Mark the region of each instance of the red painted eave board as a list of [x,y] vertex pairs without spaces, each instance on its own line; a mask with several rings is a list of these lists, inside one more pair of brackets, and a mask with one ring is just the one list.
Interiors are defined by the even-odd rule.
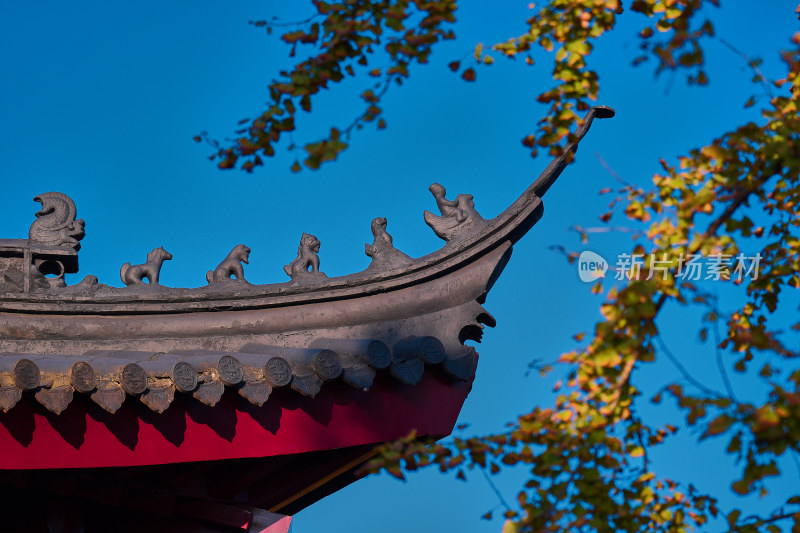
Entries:
[[214,408],[177,393],[174,403],[162,414],[155,413],[132,397],[114,414],[107,413],[85,396],[77,397],[61,416],[48,412],[28,393],[10,412],[0,414],[0,469],[79,468],[148,465],[291,454],[383,442],[402,437],[415,429],[419,435],[450,435],[471,384],[452,379],[437,372],[426,370],[421,382],[414,386],[403,385],[385,375],[379,375],[369,392],[359,391],[342,383],[328,384],[316,398],[308,398],[290,390],[278,390],[261,408],[251,404],[229,389]]

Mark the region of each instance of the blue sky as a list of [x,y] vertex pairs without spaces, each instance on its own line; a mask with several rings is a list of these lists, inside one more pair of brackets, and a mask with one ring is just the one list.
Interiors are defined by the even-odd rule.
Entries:
[[[296,20],[311,12],[303,3],[238,1],[0,3],[0,142],[2,193],[0,237],[24,238],[38,205],[30,199],[50,189],[69,193],[86,223],[79,278],[94,273],[106,284],[119,285],[119,264],[143,261],[147,251],[162,245],[175,256],[162,270],[163,285],[203,286],[205,272],[241,241],[253,249],[246,277],[257,284],[286,281],[282,266],[293,258],[302,231],[321,239],[321,267],[330,277],[362,270],[369,262],[363,251],[372,218],[385,215],[396,246],[413,257],[431,252],[442,244],[423,222],[422,211],[436,206],[426,187],[437,180],[452,194],[472,193],[478,210],[487,218],[500,213],[547,165],[546,156],[532,161],[519,139],[532,131],[542,111],[534,97],[552,84],[545,60],[534,68],[500,58],[492,67],[479,69],[477,83],[467,84],[446,68],[448,62],[470,55],[476,42],[490,44],[523,32],[529,1],[463,2],[455,29],[460,38],[436,48],[429,65],[412,69],[410,81],[385,96],[387,129],[379,132],[369,127],[353,136],[350,149],[320,171],[289,172],[293,156],[283,151],[254,174],[220,171],[206,159],[211,148],[191,140],[201,130],[221,139],[232,133],[238,120],[260,112],[270,80],[289,65],[288,48],[246,22],[274,16]],[[498,430],[517,415],[550,399],[550,382],[524,373],[532,359],[551,361],[575,346],[571,336],[594,326],[600,301],[563,257],[548,249],[556,243],[577,250],[584,249],[570,226],[597,227],[610,199],[596,191],[617,185],[595,154],[631,183],[648,185],[661,157],[672,158],[757,115],[741,106],[755,89],[743,60],[715,40],[707,44],[711,87],[687,88],[681,79],[655,78],[650,67],[630,68],[641,18],[625,13],[616,32],[601,40],[594,55],[602,78],[599,103],[616,107],[616,119],[595,123],[575,161],[546,196],[544,219],[516,246],[512,260],[485,304],[499,324],[484,334],[477,379],[459,421],[470,424],[467,434]],[[347,524],[346,531],[498,531],[501,524],[478,519],[488,509],[500,510],[498,499],[478,471],[464,483],[431,471],[414,475],[404,484],[382,476],[360,481],[297,515],[294,533],[328,530],[332,521]],[[717,34],[748,54],[763,57],[768,77],[781,77],[778,53],[798,26],[792,1],[733,2],[714,12]],[[654,465],[659,474],[695,482],[701,489],[726,493],[734,459],[723,455],[720,441],[695,445],[693,432],[684,429]],[[371,83],[362,76],[322,95],[312,115],[299,119],[298,143],[314,140],[332,125],[345,126],[361,108],[357,94]],[[696,317],[671,309],[663,323],[672,349],[686,366],[712,383],[719,383],[710,348],[696,344]],[[610,258],[627,248],[627,235],[606,235],[591,240],[588,247]],[[641,370],[644,382],[656,388],[679,373],[667,364]],[[513,500],[523,472],[514,470],[497,482],[507,501]],[[796,482],[797,469],[789,462],[785,478],[776,482],[776,495]],[[664,403],[651,412],[666,419],[675,413]],[[765,504],[728,496],[726,503],[745,506]]]

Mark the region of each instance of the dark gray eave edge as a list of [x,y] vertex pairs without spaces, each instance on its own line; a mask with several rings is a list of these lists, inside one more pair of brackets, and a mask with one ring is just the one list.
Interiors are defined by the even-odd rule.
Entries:
[[[390,292],[442,278],[477,261],[505,243],[509,249],[541,218],[543,211],[542,197],[568,165],[595,118],[604,119],[614,117],[615,111],[607,106],[595,106],[589,110],[561,152],[515,202],[494,219],[487,221],[475,210],[471,195],[459,194],[454,201],[446,200],[444,187],[435,182],[430,188],[443,217],[425,211],[425,222],[448,243],[442,249],[415,260],[393,248],[390,235],[385,233],[386,218],[373,220],[373,231],[376,241],[364,251],[374,259],[380,253],[375,225],[382,220],[385,243],[400,263],[389,260],[389,266],[374,268],[376,262],[362,272],[328,279],[318,271],[319,241],[313,235],[303,234],[297,259],[283,268],[292,278],[292,282],[262,285],[243,284],[240,262],[246,262],[250,249],[243,245],[237,246],[220,266],[220,279],[215,278],[217,270],[207,273],[208,286],[191,289],[162,287],[158,283],[158,273],[162,262],[173,258],[163,247],[152,252],[161,254],[145,265],[137,265],[137,275],[127,279],[131,264],[123,265],[120,275],[128,287],[123,289],[100,284],[90,275],[76,286],[65,287],[61,277],[61,290],[44,293],[30,293],[26,276],[22,295],[11,293],[0,296],[0,312],[28,314],[95,315],[138,315],[279,308],[357,298]],[[79,241],[85,234],[83,220],[75,220],[75,205],[65,194],[52,192],[33,198],[45,207],[57,201],[68,207],[62,217],[73,222],[64,231],[53,236],[52,228],[40,227],[43,219],[38,219],[31,227],[28,241],[48,244],[52,242],[79,250]],[[231,268],[239,268],[235,285],[230,285]],[[245,255],[231,256],[240,247]],[[313,279],[308,279],[306,269],[310,266]],[[16,241],[8,240],[4,243],[13,247]],[[145,275],[151,284],[141,284]]]
[[396,290],[447,275],[475,261],[505,242],[516,243],[541,218],[543,211],[542,200],[529,188],[502,213],[489,221],[480,231],[462,240],[446,244],[443,248],[416,260],[409,267],[377,272],[367,269],[358,273],[339,277],[322,279],[316,283],[300,284],[292,282],[261,285],[235,285],[236,291],[232,295],[231,284],[221,284],[192,289],[143,286],[138,290],[113,288],[110,292],[83,293],[70,291],[69,287],[53,293],[7,294],[0,297],[0,312],[12,312],[38,314],[123,314],[176,313],[266,308],[307,304],[360,297]]

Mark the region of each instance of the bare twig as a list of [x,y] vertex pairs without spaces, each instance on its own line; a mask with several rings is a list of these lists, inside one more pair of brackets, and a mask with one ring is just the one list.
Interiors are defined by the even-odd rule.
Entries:
[[632,228],[621,226],[590,227],[586,228],[576,225],[568,228],[568,231],[574,231],[578,233],[600,233],[617,232],[639,234],[644,235],[645,231],[637,230]]
[[663,96],[669,96],[673,85],[677,75],[677,69],[674,67],[670,69],[670,75],[668,80],[665,86]]
[[789,448],[791,457],[792,457],[795,465],[798,471],[798,475],[800,475],[800,461],[797,456],[797,451],[792,448]]
[[[369,116],[369,112],[368,110],[357,116],[348,126],[341,130],[342,135],[344,138],[349,139],[351,134],[354,129],[365,122],[365,118]],[[391,84],[398,76],[390,75],[384,79],[382,86],[380,86],[380,90],[375,95],[376,100],[370,103],[370,107],[374,105],[386,94]]]
[[630,183],[625,180],[612,168],[608,164],[602,157],[598,152],[594,152],[594,156],[607,172],[618,181],[622,184],[629,187],[634,188],[634,186]]
[[660,344],[661,349],[667,357],[673,364],[687,381],[708,395],[719,397],[724,397],[724,395],[705,386],[691,375],[688,371],[680,362],[667,346],[661,335],[655,337]]
[[481,471],[488,484],[500,501],[500,502],[506,510],[511,511],[512,509],[504,498],[499,490],[487,473],[485,469],[481,468]]
[[548,249],[566,257],[569,264],[573,264],[580,254],[575,251],[567,251],[565,247],[561,245],[549,245]]
[[[738,403],[726,370],[724,364],[722,357],[722,352],[720,348],[721,342],[721,336],[719,330],[719,323],[717,319],[714,324],[714,329],[716,356],[716,362],[723,381],[724,385],[729,396],[733,401]],[[719,310],[715,308],[714,311],[718,319],[720,315]]]
[[273,17],[269,21],[265,20],[256,21],[252,20],[248,23],[258,27],[283,27],[298,26],[306,24],[320,17],[324,17],[324,15],[320,13],[316,13],[303,20],[287,22],[279,22],[277,17]]
[[771,99],[775,97],[767,81],[767,78],[754,61],[723,38],[719,38],[719,41],[733,52],[745,60],[748,66],[756,75],[759,79],[759,83],[767,96]]
[[[643,461],[642,472],[649,472],[649,460],[648,449],[645,444],[643,436],[641,426],[636,432],[636,436],[639,443],[643,451]],[[638,418],[637,416],[637,421],[640,422]]]

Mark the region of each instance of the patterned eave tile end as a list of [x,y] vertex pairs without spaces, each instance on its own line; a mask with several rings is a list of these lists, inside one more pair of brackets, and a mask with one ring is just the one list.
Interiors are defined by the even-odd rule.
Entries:
[[121,350],[92,350],[80,355],[58,354],[0,354],[0,410],[7,413],[29,394],[38,402],[54,414],[61,414],[78,394],[87,395],[102,408],[113,414],[128,400],[137,398],[153,412],[162,413],[168,409],[177,394],[184,394],[213,408],[228,389],[235,389],[238,394],[256,406],[263,406],[276,388],[288,388],[313,399],[326,384],[340,381],[358,390],[369,391],[378,373],[383,372],[408,385],[416,385],[421,380],[426,366],[439,367],[447,375],[458,380],[468,380],[475,374],[476,356],[472,347],[459,357],[449,357],[439,339],[429,336],[400,339],[391,347],[377,339],[317,339],[306,348],[286,347],[249,343],[237,352],[206,350],[177,350],[169,352],[156,352]]

